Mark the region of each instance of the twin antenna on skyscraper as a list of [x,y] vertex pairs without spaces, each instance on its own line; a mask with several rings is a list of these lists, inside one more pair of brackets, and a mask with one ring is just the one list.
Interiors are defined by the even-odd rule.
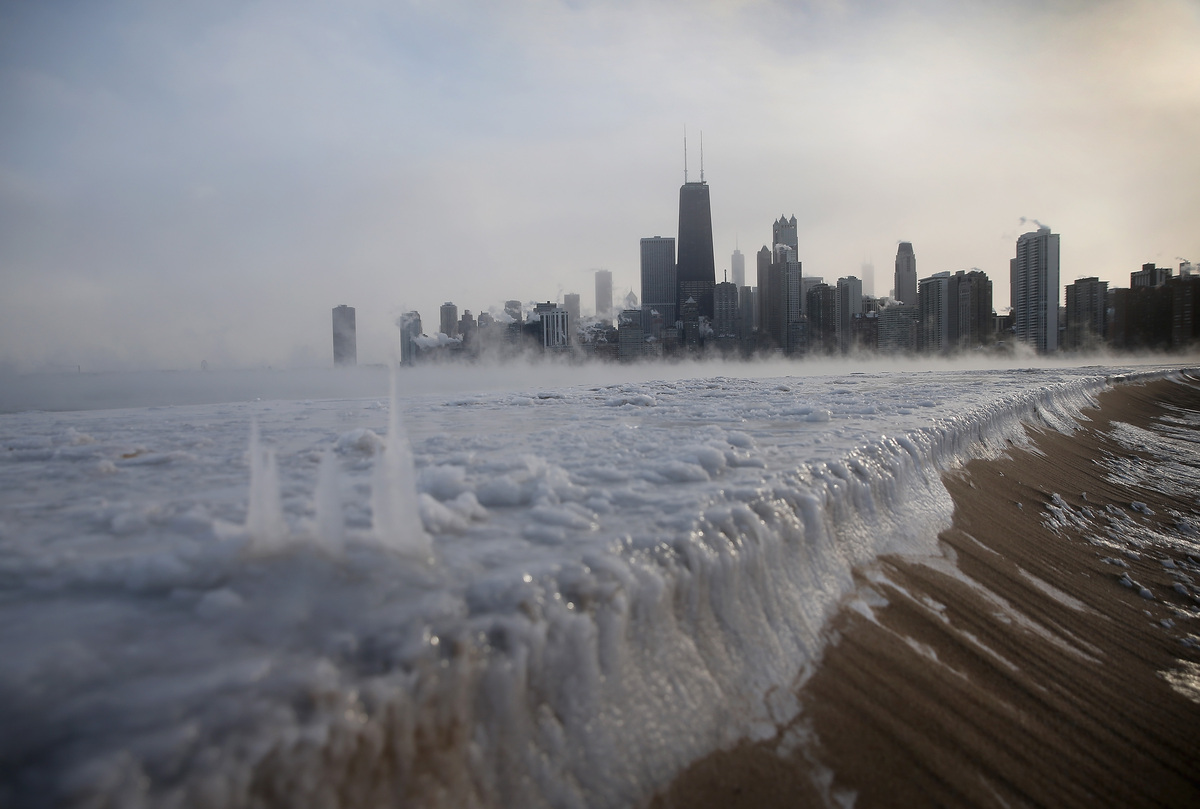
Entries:
[[[703,134],[701,130],[700,135],[700,182],[704,184],[703,143]],[[687,155],[687,143],[686,126],[684,132],[684,162],[685,184],[688,182]]]

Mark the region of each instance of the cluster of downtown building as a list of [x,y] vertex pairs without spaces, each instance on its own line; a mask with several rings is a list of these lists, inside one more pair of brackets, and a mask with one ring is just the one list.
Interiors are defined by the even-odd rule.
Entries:
[[[992,282],[981,269],[946,271],[919,279],[913,244],[900,241],[895,260],[894,286],[889,297],[864,294],[863,279],[851,274],[828,284],[823,277],[804,275],[799,255],[797,219],[782,216],[771,225],[771,244],[757,251],[756,286],[747,284],[744,255],[736,248],[731,257],[731,279],[716,282],[709,189],[702,172],[700,182],[684,182],[679,194],[678,238],[656,236],[640,239],[641,303],[631,289],[620,311],[613,308],[611,271],[596,271],[596,317],[580,318],[580,295],[565,294],[562,302],[537,303],[530,310],[517,300],[507,301],[500,317],[485,313],[476,318],[449,301],[441,306],[438,332],[425,335],[419,313],[410,311],[398,320],[402,365],[468,358],[494,358],[531,351],[560,353],[575,357],[620,360],[703,355],[738,356],[782,355],[797,357],[872,352],[891,355],[948,354],[968,350],[1008,351],[1021,342],[1042,354],[1065,350],[1088,351],[1106,347],[1129,350],[1184,349],[1197,341],[1196,302],[1200,295],[1200,277],[1189,262],[1181,262],[1179,275],[1149,263],[1131,274],[1131,288],[1109,290],[1106,281],[1085,277],[1066,287],[1066,306],[1061,305],[1059,236],[1043,225],[1019,237],[1009,270],[1011,311],[998,316],[992,306]],[[353,364],[353,308],[334,309],[335,363]]]

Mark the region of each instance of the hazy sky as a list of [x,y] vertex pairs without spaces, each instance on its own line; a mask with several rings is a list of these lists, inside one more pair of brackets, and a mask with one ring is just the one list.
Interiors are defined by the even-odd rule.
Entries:
[[977,266],[993,278],[997,308],[1007,306],[1008,262],[1025,216],[1061,233],[1063,283],[1092,274],[1124,287],[1143,261],[1177,267],[1179,256],[1200,262],[1200,4],[1193,1],[965,2],[476,2],[136,2],[104,2],[8,2],[0,6],[0,367],[73,369],[328,365],[331,361],[330,309],[343,303],[357,307],[360,362],[386,362],[395,351],[395,317],[414,307],[432,332],[443,300],[478,314],[509,300],[555,300],[578,291],[585,313],[594,307],[593,269],[612,269],[618,299],[638,282],[638,238],[675,235],[685,125],[692,179],[698,178],[700,130],[712,199],[718,280],[738,240],[750,273],[775,217],[796,214],[804,273],[834,280],[874,261],[877,294],[889,291],[897,240],[913,241],[920,276]]

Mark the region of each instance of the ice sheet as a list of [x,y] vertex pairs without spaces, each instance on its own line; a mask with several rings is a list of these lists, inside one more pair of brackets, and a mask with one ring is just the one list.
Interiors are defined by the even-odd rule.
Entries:
[[694,758],[788,719],[768,696],[793,686],[820,652],[824,621],[853,588],[852,569],[887,551],[932,553],[952,507],[939,473],[971,457],[992,455],[1025,438],[1023,421],[1066,430],[1119,368],[854,373],[760,378],[732,376],[426,392],[400,390],[394,415],[386,398],[266,401],[0,416],[0,758],[7,773],[0,802],[84,805],[105,797],[125,805],[240,806],[265,798],[283,805],[357,806],[398,797],[445,805],[623,806],[643,800]]

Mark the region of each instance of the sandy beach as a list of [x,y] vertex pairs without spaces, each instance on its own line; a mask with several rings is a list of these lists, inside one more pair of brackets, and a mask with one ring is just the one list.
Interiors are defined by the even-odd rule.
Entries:
[[971,462],[943,478],[955,502],[953,527],[940,535],[943,556],[921,558],[888,556],[858,574],[862,585],[828,628],[831,638],[821,662],[796,690],[803,709],[796,721],[765,742],[747,742],[699,761],[650,803],[652,807],[881,806],[1200,806],[1200,517],[1195,418],[1200,411],[1200,382],[1187,379],[1114,386],[1075,434],[1031,430],[1032,448],[1011,448],[1001,459]]

